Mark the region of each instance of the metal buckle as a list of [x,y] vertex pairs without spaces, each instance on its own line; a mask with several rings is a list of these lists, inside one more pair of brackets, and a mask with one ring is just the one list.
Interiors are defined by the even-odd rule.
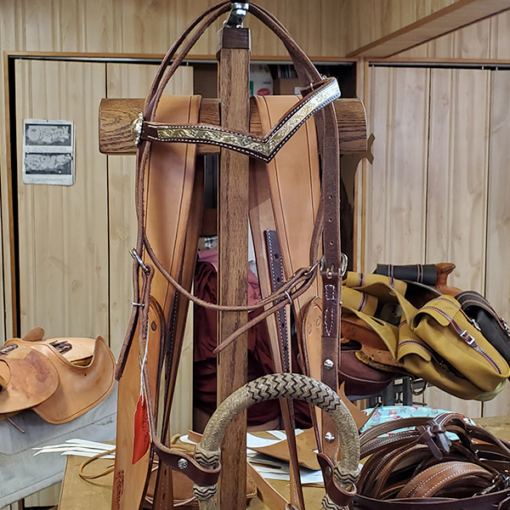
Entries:
[[321,268],[323,264],[324,257],[320,257],[322,258],[320,259],[311,266],[310,265],[307,269],[303,274],[303,276],[308,276],[314,273],[314,272],[320,264]]
[[249,9],[249,3],[232,2],[232,7],[228,19],[224,23],[225,27],[230,28],[243,28],[244,19]]
[[460,336],[467,344],[471,346],[474,344],[475,344],[475,338],[468,333],[467,330],[463,330],[460,334]]
[[[339,275],[342,278],[345,274],[347,271],[348,262],[348,258],[346,254],[342,253],[341,254],[341,259]],[[335,269],[334,265],[331,265],[330,267],[326,269],[326,278],[331,279],[333,275]],[[324,257],[321,258],[320,265],[321,271],[325,271],[325,264]]]
[[138,145],[140,141],[143,123],[143,114],[139,113],[137,117],[133,122],[131,128],[132,133],[135,143],[135,145],[139,146]]
[[146,274],[149,273],[149,268],[143,261],[137,252],[135,248],[132,248],[129,252],[133,259],[137,261],[139,265]]
[[341,253],[342,259],[340,270],[340,276],[343,277],[347,271],[348,263],[348,258],[346,254],[345,253]]

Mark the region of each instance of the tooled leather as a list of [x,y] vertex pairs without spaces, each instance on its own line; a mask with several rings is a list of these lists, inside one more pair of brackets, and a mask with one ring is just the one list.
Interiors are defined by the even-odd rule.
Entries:
[[78,366],[71,363],[50,344],[27,342],[20,340],[12,341],[21,345],[25,345],[39,352],[50,360],[58,373],[59,383],[57,390],[46,400],[32,409],[45,420],[53,424],[60,424],[65,423],[80,416],[103,400],[113,390],[114,378],[115,360],[104,339],[97,337],[92,360],[88,366]]
[[59,378],[57,370],[48,358],[42,353],[26,345],[16,343],[12,341],[0,349],[0,363],[4,375],[0,395],[0,413],[4,414],[16,412],[26,409],[45,401],[55,393],[59,385]]
[[264,137],[207,124],[192,125],[188,124],[179,125],[158,123],[142,121],[140,139],[150,141],[180,143],[199,143],[215,145],[242,153],[266,162],[270,162],[282,148],[293,136],[302,124],[316,111],[341,96],[335,78],[325,80],[307,96],[303,97],[280,118],[274,126],[269,129],[268,134]]

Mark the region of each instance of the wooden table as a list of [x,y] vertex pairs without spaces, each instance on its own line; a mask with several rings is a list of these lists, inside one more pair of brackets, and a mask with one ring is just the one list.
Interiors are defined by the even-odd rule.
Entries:
[[[79,465],[84,461],[83,457],[70,456],[67,461],[59,505],[59,510],[110,510],[113,478],[113,474],[88,482],[81,479],[78,474]],[[497,417],[483,418],[476,418],[476,423],[493,433],[499,438],[510,441],[510,415]],[[324,494],[323,488],[306,487],[304,491],[307,508],[320,508],[320,502]],[[85,467],[87,474],[95,474],[103,471],[115,461],[101,459]],[[289,491],[288,482],[276,480],[271,480],[272,485],[285,497],[289,499]],[[271,510],[260,498],[254,498],[248,506],[248,510]]]
[[[78,476],[79,465],[86,459],[82,457],[70,456],[68,458],[61,491],[59,510],[110,510],[113,480],[113,473],[96,480],[85,481]],[[315,487],[306,487],[304,491],[307,508],[320,508],[320,502],[324,494],[324,489]],[[86,474],[97,474],[106,470],[108,466],[113,464],[113,460],[100,459],[88,465],[85,469]],[[276,489],[288,499],[289,495],[288,481],[270,480]],[[257,498],[250,501],[248,510],[271,510],[261,499]]]

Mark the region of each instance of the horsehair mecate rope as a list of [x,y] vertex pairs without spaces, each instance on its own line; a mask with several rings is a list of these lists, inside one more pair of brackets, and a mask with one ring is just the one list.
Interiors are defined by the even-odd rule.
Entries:
[[[359,476],[359,460],[360,452],[358,431],[353,418],[347,408],[338,395],[323,383],[303,375],[287,373],[279,373],[261,377],[247,384],[235,392],[222,402],[208,422],[201,441],[196,447],[195,458],[202,467],[212,469],[220,463],[220,447],[227,427],[236,415],[255,403],[282,398],[291,398],[308,402],[328,412],[336,426],[341,448],[339,462],[335,465],[334,476],[337,483],[345,490],[351,491]],[[202,486],[194,485],[194,494],[198,498],[200,510],[213,510],[217,508],[213,497],[218,486]],[[336,510],[340,508],[326,495],[322,503],[324,509]]]

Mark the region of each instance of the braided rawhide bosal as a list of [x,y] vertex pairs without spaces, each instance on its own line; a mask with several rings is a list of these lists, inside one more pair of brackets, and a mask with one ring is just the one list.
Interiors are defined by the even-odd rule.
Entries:
[[[247,384],[235,392],[222,402],[208,422],[201,441],[197,446],[195,452],[195,459],[203,468],[212,469],[218,467],[220,456],[220,447],[227,427],[236,415],[255,403],[283,398],[291,398],[305,401],[322,409],[330,415],[336,427],[340,445],[340,458],[334,468],[333,476],[336,484],[346,492],[355,495],[355,487],[359,474],[359,439],[356,425],[350,413],[340,397],[325,384],[303,375],[287,373],[279,373],[261,377]],[[204,486],[194,485],[194,493],[198,500],[200,510],[218,510],[214,498],[217,486]],[[322,502],[323,510],[339,510],[348,506],[340,507],[326,494]]]

